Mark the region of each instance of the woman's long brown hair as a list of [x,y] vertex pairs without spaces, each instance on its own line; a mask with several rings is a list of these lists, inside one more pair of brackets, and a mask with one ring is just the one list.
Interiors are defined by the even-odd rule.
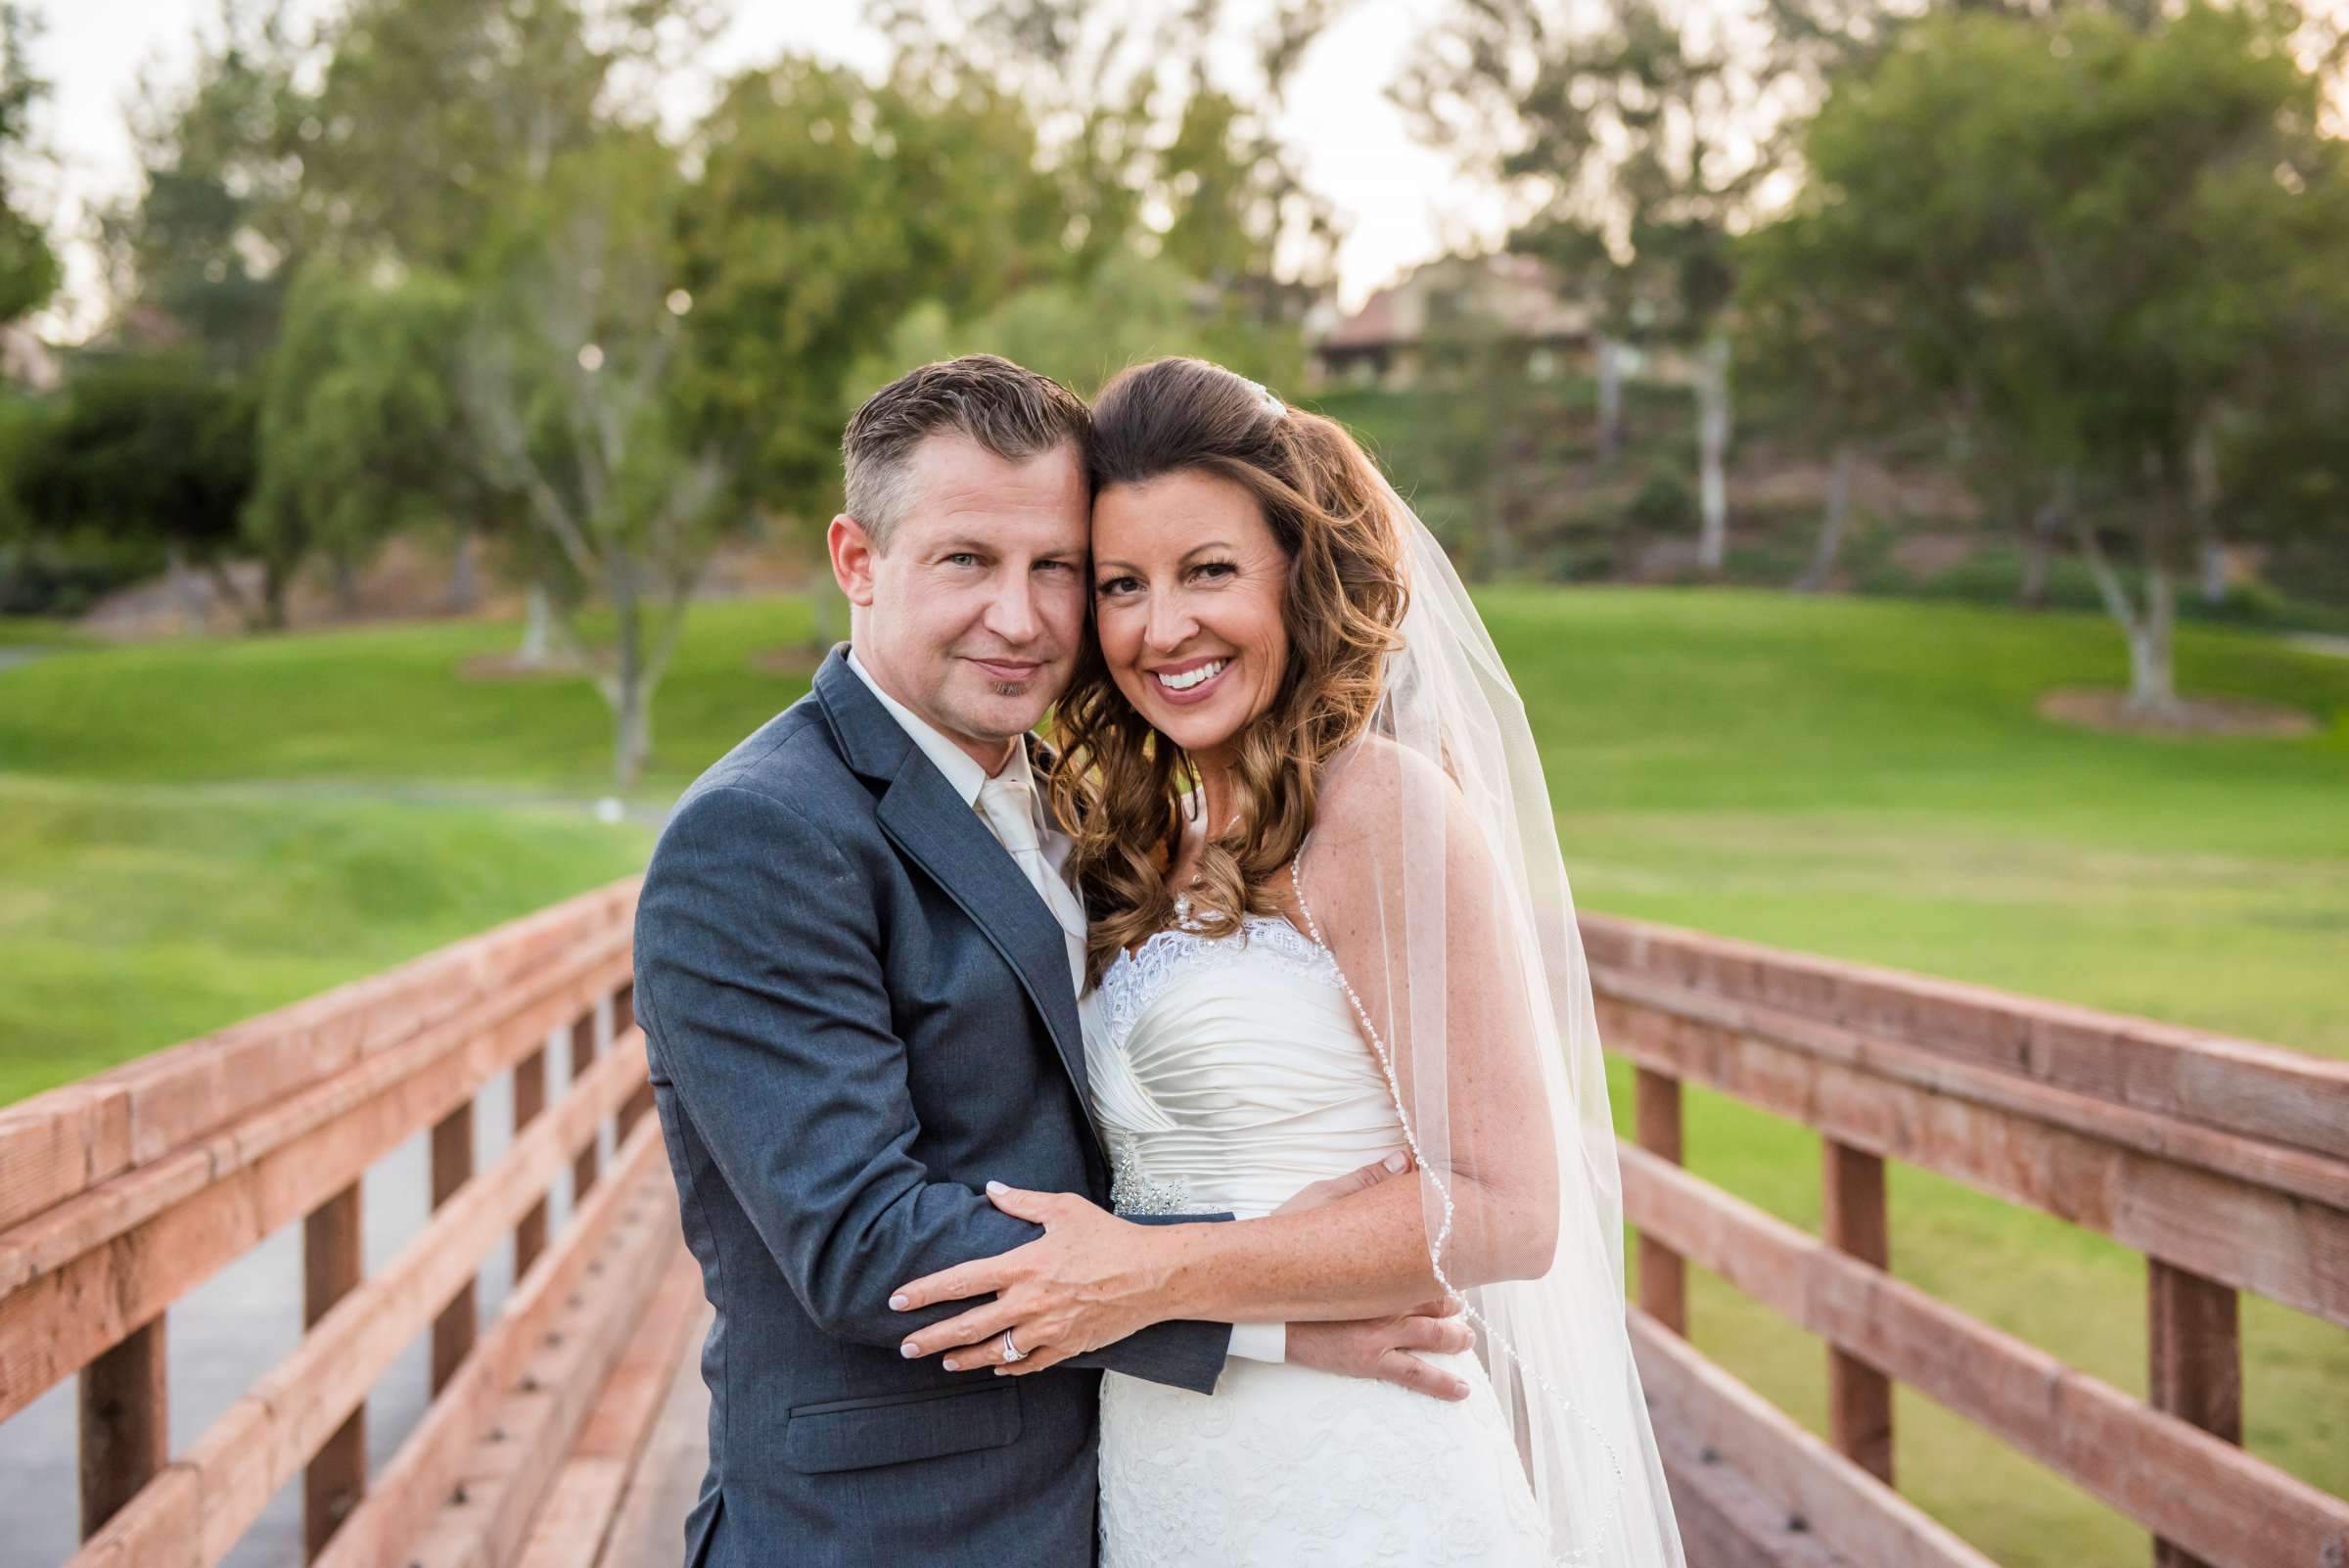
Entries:
[[[1322,766],[1366,728],[1379,701],[1384,657],[1397,646],[1406,596],[1404,537],[1370,460],[1343,428],[1323,417],[1280,406],[1254,383],[1203,360],[1170,357],[1128,368],[1104,387],[1094,408],[1090,463],[1094,493],[1188,470],[1219,475],[1249,489],[1289,563],[1283,612],[1288,641],[1287,666],[1273,700],[1236,738],[1232,823],[1207,841],[1189,899],[1191,915],[1208,935],[1230,935],[1243,914],[1279,914],[1284,871],[1311,830]],[[1184,831],[1180,803],[1196,779],[1191,761],[1145,720],[1114,683],[1095,640],[1087,639],[1052,727],[1058,755],[1048,778],[1059,819],[1073,830],[1072,873],[1088,910],[1087,988],[1096,984],[1118,951],[1173,923],[1174,891],[1168,882]]]

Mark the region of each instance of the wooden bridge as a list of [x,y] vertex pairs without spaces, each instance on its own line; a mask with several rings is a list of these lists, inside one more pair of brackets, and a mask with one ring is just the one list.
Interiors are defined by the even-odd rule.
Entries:
[[[299,1478],[304,1556],[337,1568],[648,1568],[674,1564],[705,1453],[696,1350],[708,1312],[681,1242],[629,1004],[631,883],[590,895],[365,981],[0,1111],[0,1422],[77,1378],[80,1568],[207,1568],[228,1558],[281,1490]],[[1623,1149],[1627,1211],[1639,1232],[1639,1300],[1629,1314],[1693,1568],[1977,1568],[1988,1561],[1892,1486],[1892,1383],[1905,1382],[2147,1528],[2166,1568],[2349,1568],[2349,1505],[2242,1451],[2238,1291],[2349,1328],[2349,1065],[2133,1020],[1616,920],[1584,918],[1608,1046],[1635,1063],[1637,1146]],[[2148,1404],[1977,1320],[1887,1271],[1886,1161],[1905,1162],[2107,1236],[2147,1258]],[[296,1349],[179,1453],[167,1443],[167,1315],[174,1303],[299,1219],[305,1331]],[[1823,1236],[1792,1226],[1682,1171],[1681,1084],[1700,1084],[1818,1130],[1825,1153]],[[1686,1263],[1707,1268],[1825,1341],[1831,1441],[1820,1441],[1694,1350],[1684,1336]],[[362,1268],[362,1183],[371,1168],[429,1129],[431,1217],[386,1266]],[[419,1423],[371,1475],[364,1420],[395,1359],[429,1336],[432,1397]],[[495,1162],[475,1170],[477,1101],[507,1084],[514,1135]],[[511,1247],[515,1287],[492,1313],[478,1298],[485,1259]],[[549,1224],[567,1181],[568,1221]]]

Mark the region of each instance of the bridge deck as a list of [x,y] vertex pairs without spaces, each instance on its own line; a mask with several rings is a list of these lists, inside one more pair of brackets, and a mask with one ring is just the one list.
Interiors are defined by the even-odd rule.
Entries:
[[693,1329],[678,1353],[649,1433],[637,1454],[619,1506],[595,1561],[595,1568],[676,1568],[682,1559],[683,1522],[697,1495],[706,1468],[709,1397],[699,1371],[698,1357],[709,1314],[706,1309],[694,1314]]

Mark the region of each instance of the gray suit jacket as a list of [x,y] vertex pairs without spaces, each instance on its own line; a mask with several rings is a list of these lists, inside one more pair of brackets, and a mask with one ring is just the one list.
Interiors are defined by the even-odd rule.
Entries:
[[[687,1525],[687,1568],[869,1564],[1083,1568],[1094,1560],[1097,1370],[1071,1364],[1016,1379],[901,1359],[903,1335],[959,1308],[899,1314],[885,1305],[893,1287],[953,1264],[1009,1250],[1040,1233],[987,1202],[985,1181],[1106,1197],[1109,1171],[1087,1111],[1083,1054],[1062,934],[1019,867],[834,649],[806,697],[738,746],[685,792],[659,842],[642,892],[635,931],[636,1005],[686,1234],[716,1314],[701,1361],[712,1395],[709,1472]],[[1090,1362],[1205,1393],[1221,1370],[1229,1328],[1178,1321],[1132,1335]]]

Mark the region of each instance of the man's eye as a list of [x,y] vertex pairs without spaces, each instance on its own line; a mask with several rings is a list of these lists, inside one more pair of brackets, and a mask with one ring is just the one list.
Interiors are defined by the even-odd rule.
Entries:
[[1073,570],[1070,563],[1058,560],[1044,560],[1036,564],[1037,570],[1059,573],[1067,573]]
[[972,552],[954,552],[944,558],[946,564],[958,567],[977,565],[979,558]]

